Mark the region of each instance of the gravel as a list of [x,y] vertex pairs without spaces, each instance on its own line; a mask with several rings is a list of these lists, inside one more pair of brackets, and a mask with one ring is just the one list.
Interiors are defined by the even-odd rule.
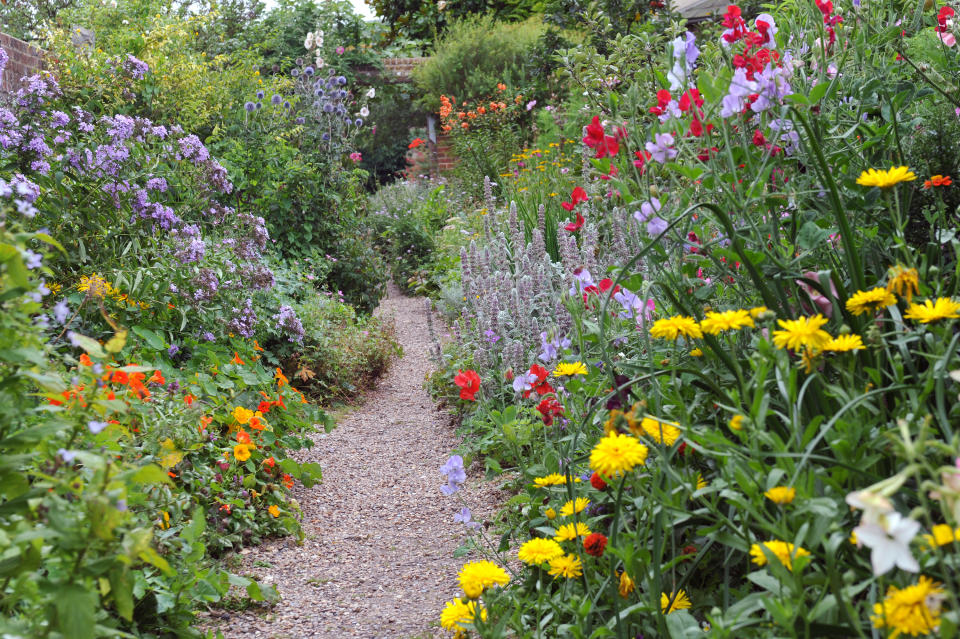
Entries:
[[276,586],[282,598],[278,605],[235,612],[218,611],[207,616],[205,627],[222,631],[226,638],[280,638],[389,637],[426,639],[445,635],[436,622],[445,602],[458,595],[457,572],[464,561],[452,555],[467,537],[463,525],[452,520],[465,501],[478,520],[490,516],[500,498],[493,485],[481,482],[476,469],[468,473],[468,483],[456,497],[444,497],[439,490],[445,481],[439,470],[457,443],[449,414],[437,410],[422,384],[431,367],[427,308],[423,299],[404,297],[392,285],[376,314],[393,321],[404,352],[375,389],[367,393],[361,405],[345,416],[331,434],[314,433],[315,446],[299,456],[322,464],[324,481],[308,490],[299,485],[293,492],[303,510],[304,543],[300,546],[292,539],[275,540],[243,552],[243,568],[239,571]]

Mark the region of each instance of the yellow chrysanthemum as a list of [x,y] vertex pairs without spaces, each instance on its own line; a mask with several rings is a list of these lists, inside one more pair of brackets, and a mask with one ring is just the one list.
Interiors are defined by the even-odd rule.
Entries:
[[907,300],[907,303],[911,303],[913,295],[919,292],[919,279],[917,270],[914,268],[907,268],[902,265],[898,264],[889,268],[887,274],[888,275],[887,290],[896,293]]
[[[465,602],[459,599],[455,599],[446,603],[445,607],[441,614],[440,621],[441,627],[446,630],[459,632],[467,628],[460,624],[468,624],[474,621],[478,605],[476,601],[471,601]],[[487,620],[487,615],[486,609],[482,608],[480,615],[482,620]]]
[[550,568],[548,573],[555,578],[563,577],[568,579],[582,576],[582,564],[580,558],[572,554],[568,554],[563,556],[555,557],[549,561]]
[[787,348],[798,351],[805,347],[815,350],[820,350],[831,338],[830,334],[820,328],[829,321],[820,314],[812,317],[802,317],[795,320],[778,320],[778,324],[782,330],[773,331],[773,340],[777,348]]
[[855,530],[850,532],[849,541],[852,545],[858,545],[858,539]]
[[534,484],[539,487],[543,487],[559,485],[566,485],[566,476],[556,473],[552,473],[545,476],[536,478],[534,480]]
[[830,352],[845,352],[865,349],[861,336],[854,334],[848,334],[834,337],[823,345],[822,350]]
[[678,315],[673,317],[660,319],[655,322],[650,330],[650,335],[655,338],[672,340],[676,340],[680,336],[691,338],[702,338],[702,331],[695,319],[691,317]]
[[671,602],[671,597],[665,591],[661,595],[661,610],[663,614],[669,614],[681,610],[689,609],[692,605],[686,592],[680,588]]
[[758,306],[750,309],[749,308],[749,312],[752,318],[755,319],[760,315],[767,313],[770,310],[765,306]]
[[590,453],[590,467],[605,477],[615,477],[631,470],[637,465],[644,464],[649,450],[635,438],[624,434],[612,433],[599,441]]
[[233,452],[234,456],[238,461],[243,462],[248,460],[251,456],[250,449],[247,445],[243,444],[239,444],[233,447]]
[[552,374],[556,377],[566,376],[585,375],[587,374],[587,368],[583,363],[578,361],[578,362],[569,363],[563,362],[559,363]]
[[562,507],[560,511],[560,515],[565,517],[568,516],[572,516],[573,514],[582,512],[590,503],[589,499],[582,497],[577,497],[575,500],[567,501]]
[[254,412],[242,406],[238,406],[233,410],[232,415],[237,422],[242,425],[245,425],[249,423],[251,418],[254,417]]
[[931,529],[932,534],[924,535],[923,537],[931,547],[938,547],[950,544],[956,541],[960,541],[960,528],[955,529],[946,524],[937,524]]
[[796,491],[795,487],[777,486],[770,489],[764,493],[764,496],[779,505],[790,504],[794,499],[796,495]]
[[644,433],[658,443],[665,444],[669,446],[674,444],[679,438],[681,434],[678,424],[671,422],[665,422],[649,417],[644,417],[638,427],[632,427],[631,432],[638,436]]
[[739,309],[719,312],[708,312],[700,324],[701,329],[706,333],[716,335],[724,331],[736,331],[746,327],[755,327],[754,322],[748,310]]
[[635,583],[625,571],[620,574],[619,579],[618,591],[620,596],[623,598],[627,598],[635,589]]
[[793,558],[807,557],[811,554],[806,550],[800,547],[795,547],[794,544],[782,541],[773,540],[751,546],[750,553],[752,557],[752,562],[759,566],[763,566],[767,564],[767,558],[761,547],[762,546],[772,552],[782,564],[792,571],[793,567],[792,562]]
[[901,589],[891,585],[883,602],[874,604],[874,615],[871,619],[875,628],[887,628],[891,631],[887,639],[896,639],[902,634],[917,636],[934,633],[939,626],[941,613],[940,604],[946,597],[946,592],[939,586],[943,585],[924,576],[920,576],[917,584]]
[[575,540],[578,537],[584,537],[590,534],[591,532],[587,525],[584,522],[568,523],[561,526],[557,529],[557,533],[554,537],[554,540],[559,542]]
[[730,418],[728,425],[729,429],[737,431],[742,430],[745,416],[740,414],[737,414]]
[[885,288],[877,287],[867,291],[858,291],[848,298],[846,305],[846,309],[854,315],[859,315],[877,311],[888,306],[896,304],[897,300],[893,294]]
[[899,167],[892,167],[888,170],[878,170],[872,168],[862,172],[856,183],[863,186],[873,186],[881,188],[889,188],[901,182],[917,180],[917,176],[905,166]]
[[564,554],[562,547],[555,541],[551,539],[539,538],[534,538],[524,543],[520,548],[518,552],[518,558],[525,563],[532,565],[538,565],[549,561]]
[[702,357],[703,353],[702,349],[698,348],[695,348],[690,351],[690,355],[693,357]]
[[544,511],[544,515],[548,520],[552,520],[551,521],[555,519],[557,515],[556,511],[552,508],[548,508]]
[[505,585],[510,582],[510,577],[501,567],[490,561],[483,560],[474,562],[468,562],[463,566],[458,574],[459,583],[466,596],[471,599],[477,599],[489,587],[496,585]]
[[960,303],[956,302],[949,298],[937,298],[935,301],[927,299],[923,304],[911,304],[904,315],[905,319],[911,319],[921,323],[929,323],[945,319],[951,319],[960,317],[957,312],[960,311]]

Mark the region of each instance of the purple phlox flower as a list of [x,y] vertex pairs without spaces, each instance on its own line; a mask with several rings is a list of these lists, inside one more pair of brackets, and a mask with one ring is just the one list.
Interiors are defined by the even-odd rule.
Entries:
[[0,75],[2,75],[4,71],[5,67],[9,60],[9,57],[3,47],[0,47]]
[[449,496],[457,492],[466,479],[464,464],[462,456],[457,455],[452,455],[440,469],[441,473],[445,474],[447,478],[447,484],[440,489],[444,495]]
[[127,54],[127,58],[123,64],[123,68],[128,72],[133,79],[142,79],[149,71],[149,66],[141,60],[130,54]]
[[671,147],[674,143],[674,137],[668,133],[657,133],[654,137],[654,141],[646,143],[645,147],[647,151],[651,153],[651,159],[657,162],[662,163],[677,156],[677,151]]
[[648,221],[646,229],[649,236],[656,236],[661,234],[668,228],[669,224],[667,221],[658,216]]
[[206,331],[202,333],[201,338],[208,342],[213,342],[217,339],[216,338],[213,333],[209,331]]
[[654,197],[647,201],[642,203],[639,211],[634,212],[633,216],[640,224],[645,223],[654,216],[661,210],[661,204],[658,198]]
[[97,434],[104,430],[107,426],[107,422],[100,421],[94,420],[90,420],[87,424],[88,428],[92,434]]
[[71,311],[66,300],[62,299],[52,308],[53,317],[58,324],[64,324],[67,320]]
[[253,306],[251,298],[247,298],[240,308],[235,307],[232,309],[233,315],[232,319],[228,322],[227,326],[230,331],[236,333],[245,338],[251,338],[254,336],[255,328],[258,318]]
[[283,305],[279,308],[279,312],[272,317],[277,321],[276,328],[279,330],[288,334],[288,341],[296,343],[302,343],[305,335],[304,327],[293,308],[287,305]]

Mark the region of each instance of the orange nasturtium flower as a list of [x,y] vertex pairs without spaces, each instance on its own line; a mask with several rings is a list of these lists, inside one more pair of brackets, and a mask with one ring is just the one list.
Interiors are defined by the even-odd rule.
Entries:
[[242,406],[238,406],[233,410],[232,415],[237,422],[242,425],[246,425],[251,419],[254,416],[254,412]]
[[929,179],[924,181],[924,189],[929,189],[933,187],[949,186],[953,183],[950,177],[941,175],[934,175]]
[[184,398],[184,401],[188,406],[192,404],[197,398],[191,394],[187,394]]
[[148,382],[159,383],[157,384],[164,385],[166,381],[162,374],[161,370],[155,370],[151,377],[149,378]]
[[275,505],[271,505],[268,509],[269,513],[275,518],[279,517],[280,513],[280,511],[279,507]]
[[231,363],[239,365],[244,365],[245,363],[239,356],[237,352],[235,351],[233,359],[232,358]]
[[245,431],[241,429],[236,436],[237,442],[252,447],[252,441],[250,435]]
[[255,351],[261,352],[265,351],[264,350],[259,344],[257,340],[253,340],[254,347],[253,347]]
[[87,354],[84,353],[79,356],[79,363],[84,366],[93,366],[93,362],[92,362]]
[[204,416],[200,418],[199,433],[203,433],[213,420],[213,418],[209,416]]
[[277,381],[278,388],[290,383],[288,379],[283,373],[280,367],[276,368],[276,373],[274,377]]
[[244,444],[237,444],[233,449],[234,456],[238,461],[243,462],[247,461],[250,457],[250,450],[248,446]]

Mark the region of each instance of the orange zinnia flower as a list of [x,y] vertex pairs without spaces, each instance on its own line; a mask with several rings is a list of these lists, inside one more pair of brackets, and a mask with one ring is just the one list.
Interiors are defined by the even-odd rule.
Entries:
[[933,175],[930,179],[924,181],[924,188],[929,189],[933,187],[948,186],[952,185],[952,180],[949,176]]

